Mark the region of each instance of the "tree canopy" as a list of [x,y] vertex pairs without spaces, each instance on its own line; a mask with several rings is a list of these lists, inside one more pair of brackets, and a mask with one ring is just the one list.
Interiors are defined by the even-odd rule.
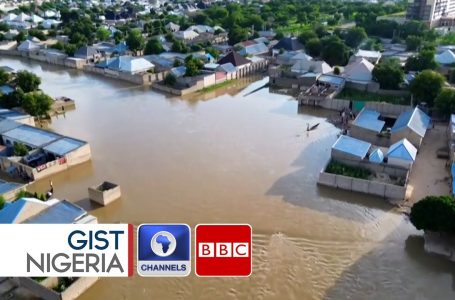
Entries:
[[96,35],[99,41],[106,41],[110,38],[111,32],[109,30],[102,27],[101,27],[97,29]]
[[410,220],[415,227],[420,230],[427,230],[436,232],[451,233],[451,234],[455,233],[455,202],[453,198],[449,196],[429,196],[414,204],[411,209]]
[[367,35],[364,28],[360,27],[356,27],[349,29],[345,35],[344,34],[344,38],[346,45],[352,48],[357,48],[367,37]]
[[428,69],[436,69],[438,65],[436,61],[435,60],[435,51],[431,49],[422,49],[417,56],[413,56],[408,58],[405,65],[405,69],[408,71],[420,71]]
[[443,116],[448,117],[452,114],[455,113],[455,90],[451,88],[444,88],[438,96],[436,97],[435,102],[435,106],[440,114]]
[[131,51],[137,52],[142,50],[144,47],[145,41],[140,30],[136,29],[131,29],[126,39],[126,43]]
[[16,81],[17,85],[22,91],[26,93],[31,92],[38,90],[39,87],[41,83],[41,79],[35,74],[25,70],[17,72],[16,77]]
[[25,94],[22,101],[22,108],[29,114],[36,117],[42,117],[47,115],[50,109],[53,102],[52,98],[45,94],[41,92],[31,92]]
[[416,76],[414,80],[410,83],[410,89],[411,93],[415,96],[418,102],[426,102],[431,108],[435,99],[440,93],[445,82],[445,77],[437,72],[430,70],[424,70]]
[[372,73],[373,79],[379,83],[382,89],[399,89],[400,84],[404,81],[404,73],[398,60],[399,59],[394,59],[390,58],[383,60],[375,66]]
[[321,55],[323,59],[332,66],[337,65],[346,65],[350,53],[349,48],[345,45],[343,41],[336,36],[328,36],[321,39],[322,46]]
[[165,51],[159,40],[155,38],[151,38],[153,39],[149,39],[146,45],[144,50],[144,54],[148,55],[153,54],[159,54]]

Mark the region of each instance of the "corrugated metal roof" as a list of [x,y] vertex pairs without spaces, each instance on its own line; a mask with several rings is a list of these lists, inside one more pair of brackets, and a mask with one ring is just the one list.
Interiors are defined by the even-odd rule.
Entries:
[[405,128],[409,128],[418,134],[419,136],[424,137],[425,134],[430,122],[430,117],[418,108],[417,107],[412,111],[408,111],[404,112],[399,116],[391,130],[392,134],[393,133],[397,132]]
[[227,73],[235,73],[236,71],[236,70],[235,66],[231,63],[227,63],[220,65],[218,68],[218,70],[223,71]]
[[375,163],[382,163],[384,159],[384,155],[381,149],[377,148],[371,153],[369,157],[369,161]]
[[79,148],[85,144],[85,142],[66,137],[52,143],[42,148],[46,151],[53,153],[57,155],[62,156],[74,150]]
[[356,119],[354,120],[353,124],[356,126],[364,128],[373,131],[377,133],[380,133],[384,127],[385,123],[385,121],[378,120],[380,114],[379,112],[367,109],[363,109],[358,115]]
[[335,85],[340,86],[343,84],[344,84],[345,80],[343,77],[332,75],[323,74],[319,76],[317,80],[320,82],[328,83],[331,84]]
[[392,158],[400,159],[410,161],[415,161],[415,159],[417,154],[417,150],[407,139],[403,139],[399,141],[390,146],[390,147],[387,153],[387,157]]
[[36,147],[41,147],[54,141],[60,138],[61,136],[57,134],[27,125],[23,125],[3,133],[3,136],[14,139],[25,144],[30,145]]
[[361,159],[365,158],[365,157],[369,150],[371,146],[371,144],[367,142],[356,139],[345,135],[341,135],[332,147],[332,149],[335,149],[341,152],[343,152]]
[[36,224],[71,224],[75,222],[87,214],[85,210],[78,206],[65,200],[63,200],[53,205],[48,208],[35,216],[31,217],[23,223]]

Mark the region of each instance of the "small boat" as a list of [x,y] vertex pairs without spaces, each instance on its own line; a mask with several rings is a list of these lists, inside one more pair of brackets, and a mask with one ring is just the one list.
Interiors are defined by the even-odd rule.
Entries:
[[320,123],[318,123],[310,127],[309,123],[307,123],[307,131],[312,131],[316,129],[318,128],[316,127],[318,127]]

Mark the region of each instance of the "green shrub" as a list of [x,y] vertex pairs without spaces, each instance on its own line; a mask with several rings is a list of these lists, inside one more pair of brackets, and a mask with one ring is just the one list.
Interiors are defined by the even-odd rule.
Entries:
[[13,152],[15,156],[23,156],[27,155],[28,151],[27,147],[22,143],[15,143]]
[[455,201],[453,197],[449,196],[428,196],[413,205],[411,209],[410,220],[415,227],[420,230],[425,230],[455,234]]
[[325,172],[340,175],[357,178],[364,179],[368,179],[368,178],[371,174],[372,173],[368,170],[363,168],[358,167],[354,167],[343,164],[336,161],[331,161],[328,165]]
[[0,196],[0,210],[3,208],[6,202],[3,196]]

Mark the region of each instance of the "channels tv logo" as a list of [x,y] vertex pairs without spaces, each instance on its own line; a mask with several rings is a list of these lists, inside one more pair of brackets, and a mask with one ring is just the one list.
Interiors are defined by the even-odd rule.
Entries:
[[141,224],[138,229],[138,258],[137,271],[140,276],[186,276],[190,274],[191,270],[191,255],[190,251],[191,235],[190,227],[185,224]]
[[38,277],[47,276],[89,277],[124,277],[133,275],[133,226],[128,224],[1,224],[0,229],[0,238],[9,243],[1,248],[0,265],[0,276],[34,276]]
[[233,276],[246,277],[250,275],[252,271],[252,229],[250,225],[246,224],[197,224],[195,231],[195,250],[196,254],[195,267],[196,276]]

